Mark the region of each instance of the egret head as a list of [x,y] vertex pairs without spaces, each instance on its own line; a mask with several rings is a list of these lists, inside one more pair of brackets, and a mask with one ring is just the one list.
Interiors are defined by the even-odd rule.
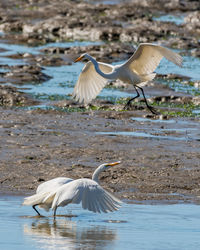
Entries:
[[98,183],[99,182],[98,177],[101,172],[106,170],[113,166],[117,165],[121,163],[120,161],[116,161],[118,162],[109,163],[105,163],[101,165],[97,168],[93,174],[92,179]]
[[85,53],[80,56],[74,61],[75,63],[80,61],[84,58],[87,58],[88,54],[86,53]]
[[75,63],[80,61],[85,58],[87,58],[89,60],[93,59],[92,58],[89,54],[85,53],[80,56],[74,61]]
[[109,163],[105,163],[100,166],[102,166],[101,170],[103,171],[108,169],[113,166],[117,165],[121,163],[120,161],[116,161],[118,162]]

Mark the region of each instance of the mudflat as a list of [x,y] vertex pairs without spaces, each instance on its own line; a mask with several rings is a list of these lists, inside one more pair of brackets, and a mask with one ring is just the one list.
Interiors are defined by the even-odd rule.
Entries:
[[199,192],[200,164],[199,143],[200,139],[198,119],[176,118],[165,120],[142,118],[141,111],[128,111],[124,112],[112,111],[95,111],[67,113],[56,111],[50,111],[36,110],[32,111],[0,108],[0,128],[1,148],[0,183],[2,192],[27,193],[32,193],[40,183],[55,177],[64,176],[75,178],[85,177],[90,178],[95,168],[103,162],[122,161],[120,165],[114,167],[106,172],[102,173],[100,180],[103,186],[112,192],[115,192],[118,197],[124,199],[142,201],[146,200],[167,202],[188,201],[197,201]]

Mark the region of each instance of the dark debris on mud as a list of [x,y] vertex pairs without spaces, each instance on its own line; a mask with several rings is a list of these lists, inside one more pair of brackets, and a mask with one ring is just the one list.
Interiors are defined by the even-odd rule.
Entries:
[[[199,10],[200,8],[199,1],[191,1],[151,0],[147,2],[139,0],[123,4],[111,5],[100,4],[96,5],[80,1],[66,1],[60,0],[55,2],[49,1],[18,1],[18,4],[11,5],[12,1],[2,1],[0,5],[1,20],[0,29],[6,33],[5,38],[17,43],[21,42],[31,45],[43,44],[61,40],[76,40],[105,41],[135,42],[137,43],[150,41],[152,42],[165,41],[169,47],[184,48],[195,48],[199,46]],[[185,15],[185,22],[181,28],[172,23],[163,23],[153,20],[153,17],[167,12],[174,13],[180,13]]]
[[16,88],[17,87],[0,85],[0,106],[7,107],[20,106],[20,107],[24,106],[37,105],[38,103],[38,101],[37,101],[32,98],[28,94],[24,94],[23,91],[20,91]]
[[[1,72],[0,75],[4,80],[2,81],[7,82],[11,82],[15,84],[22,85],[25,83],[37,83],[44,82],[52,78],[43,72],[41,67],[36,65],[18,65],[12,66],[4,65],[0,67],[7,70],[6,72]],[[1,79],[0,81],[1,83]]]

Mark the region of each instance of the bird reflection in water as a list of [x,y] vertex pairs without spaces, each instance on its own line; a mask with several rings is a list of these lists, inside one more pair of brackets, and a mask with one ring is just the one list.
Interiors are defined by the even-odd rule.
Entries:
[[52,249],[52,247],[55,249],[70,249],[80,247],[84,249],[95,249],[100,247],[102,250],[105,246],[107,248],[116,238],[116,232],[105,226],[95,225],[81,226],[77,226],[77,223],[73,221],[61,218],[53,220],[47,218],[41,219],[43,220],[34,221],[31,225],[27,224],[24,225],[24,234],[29,236],[45,249]]

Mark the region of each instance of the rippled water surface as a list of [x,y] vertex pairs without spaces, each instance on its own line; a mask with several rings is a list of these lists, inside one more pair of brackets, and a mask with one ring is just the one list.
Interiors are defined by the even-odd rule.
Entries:
[[108,214],[96,214],[83,210],[77,205],[70,205],[69,207],[58,209],[58,214],[63,215],[69,214],[75,216],[70,218],[62,216],[57,217],[55,221],[51,216],[51,212],[42,214],[47,216],[45,217],[36,218],[35,213],[31,207],[24,207],[20,205],[24,197],[16,196],[1,196],[0,201],[0,249],[4,250],[16,249],[14,250],[31,249],[125,249],[150,250],[171,249],[194,250],[199,249],[200,241],[200,209],[198,205],[188,204],[164,205],[150,205],[128,204],[124,203],[122,208],[116,212]]

